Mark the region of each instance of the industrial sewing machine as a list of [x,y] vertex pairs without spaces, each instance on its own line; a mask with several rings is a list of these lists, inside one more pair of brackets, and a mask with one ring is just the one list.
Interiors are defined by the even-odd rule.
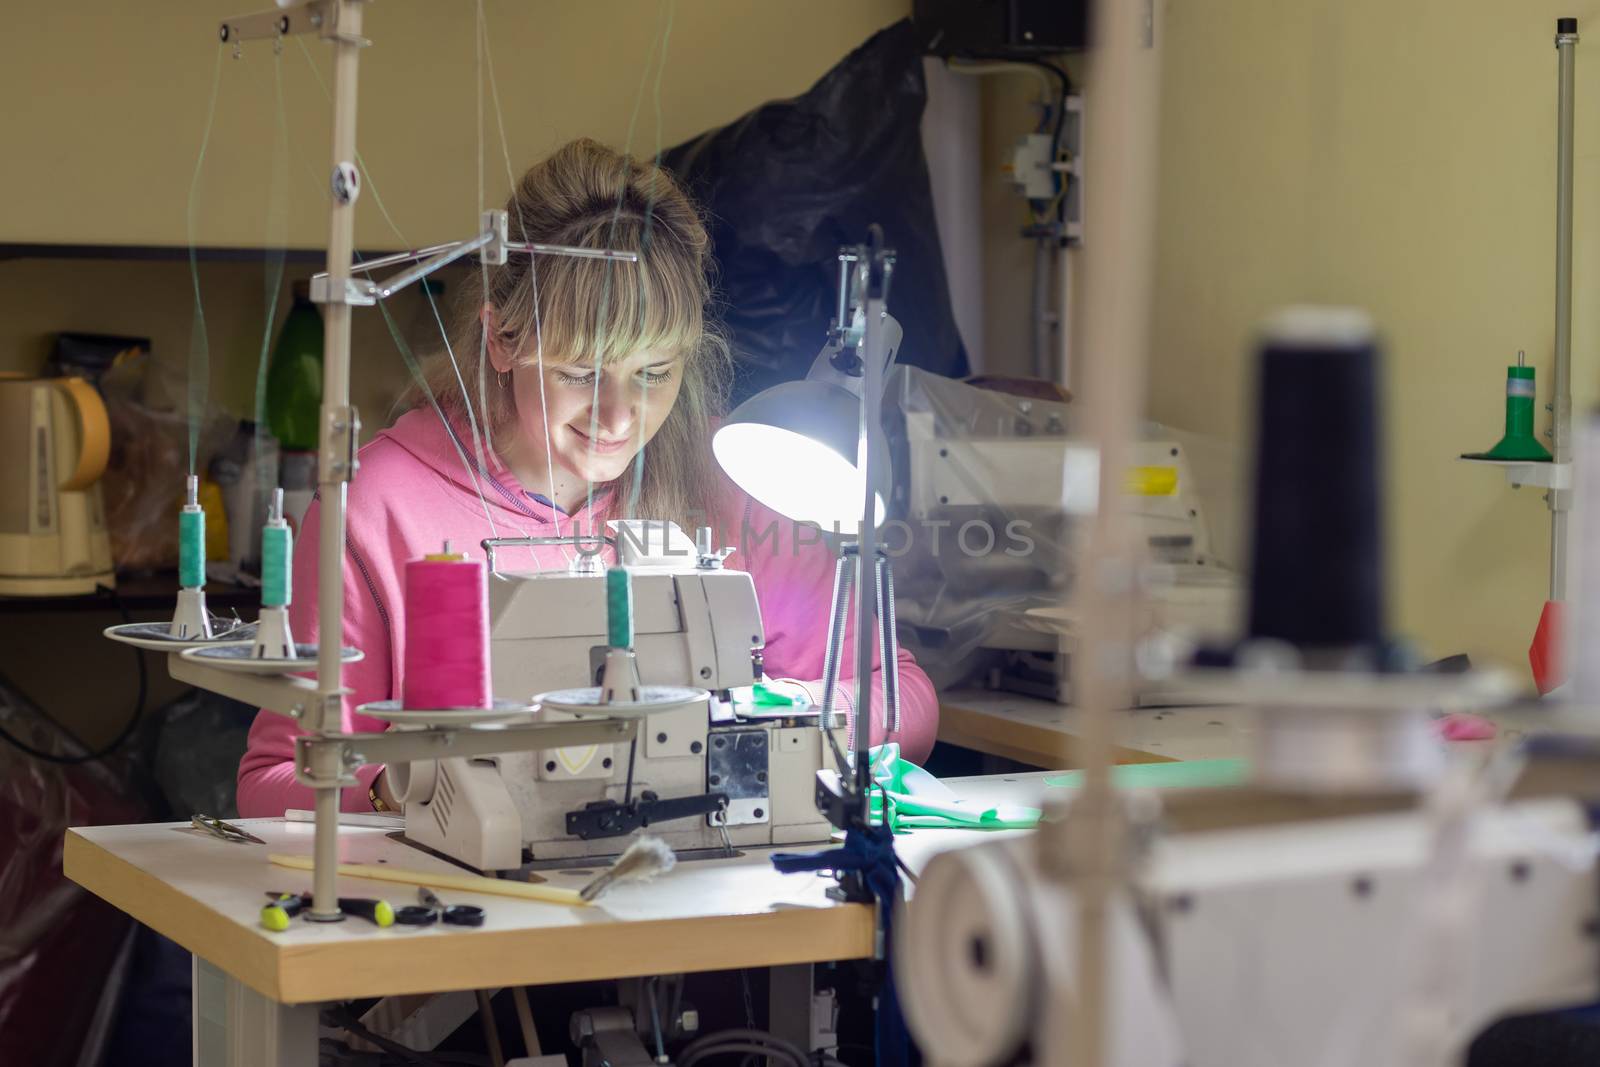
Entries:
[[[1073,432],[1068,404],[979,388],[909,368],[897,368],[894,388],[899,419],[904,511],[911,530],[908,558],[896,561],[897,612],[906,641],[945,686],[976,676],[987,685],[1063,703],[1072,702],[1071,664],[1077,624],[1066,601],[1075,575],[1078,530],[1094,509],[1099,469],[1095,451]],[[1228,457],[1211,455],[1195,437],[1149,423],[1137,442],[1125,485],[1152,563],[1143,628],[1214,640],[1235,630],[1242,584],[1214,530],[1199,470],[1218,499],[1231,490]],[[1141,705],[1194,701],[1167,682],[1151,682],[1136,694]]]
[[[1486,1025],[1506,1015],[1593,1003],[1600,990],[1594,931],[1597,889],[1593,830],[1582,797],[1550,789],[1556,762],[1535,761],[1514,789],[1515,800],[1445,817],[1419,807],[1417,796],[1314,799],[1279,790],[1245,789],[1141,798],[1149,821],[1166,827],[1142,845],[1131,891],[1113,898],[1109,935],[1113,1010],[1105,1066],[1278,1067],[1289,1063],[1386,1067],[1449,1062]],[[1045,841],[1031,834],[944,852],[927,864],[898,933],[901,1001],[922,1048],[937,1048],[944,1067],[1064,1063],[1077,1000],[1077,907],[1071,887],[1043,875]],[[1568,765],[1593,775],[1594,749]]]
[[[826,841],[831,830],[814,803],[816,771],[833,763],[814,705],[796,706],[757,716],[734,707],[728,691],[760,680],[764,633],[754,587],[748,573],[724,568],[704,529],[697,546],[672,523],[612,524],[619,557],[631,573],[634,599],[634,648],[640,679],[647,686],[693,687],[684,700],[646,717],[636,742],[414,763],[391,772],[404,806],[408,839],[482,871],[620,853],[633,830],[646,826],[679,852]],[[606,651],[606,584],[598,560],[579,543],[571,569],[515,574],[497,569],[495,553],[530,543],[524,538],[486,542],[491,566],[489,585],[493,692],[529,701],[542,694],[596,685]],[[581,714],[542,707],[534,714],[541,721],[580,718]]]

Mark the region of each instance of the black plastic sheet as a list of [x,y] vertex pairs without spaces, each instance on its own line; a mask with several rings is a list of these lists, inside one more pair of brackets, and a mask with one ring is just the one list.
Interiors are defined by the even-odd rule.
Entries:
[[920,125],[926,98],[921,52],[908,19],[879,32],[835,66],[801,97],[765,104],[731,124],[667,151],[662,159],[709,213],[724,313],[738,367],[735,401],[779,382],[801,378],[820,348],[836,308],[838,247],[865,241],[868,225],[877,222],[897,255],[888,306],[905,331],[899,362],[954,377],[967,374],[968,363],[951,309]]

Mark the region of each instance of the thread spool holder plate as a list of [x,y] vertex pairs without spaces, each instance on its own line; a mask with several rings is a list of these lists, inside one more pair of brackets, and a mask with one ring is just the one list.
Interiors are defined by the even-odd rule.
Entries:
[[166,631],[170,623],[165,621],[120,624],[108,627],[102,631],[104,637],[148,651],[171,653],[230,644],[249,643],[255,638],[256,623],[243,623],[209,640],[181,640],[170,637]]
[[538,709],[538,704],[497,698],[489,708],[417,709],[404,708],[400,700],[387,700],[364,704],[357,707],[356,712],[397,725],[432,727],[455,727],[494,724],[504,724],[530,718]]
[[1462,462],[1480,466],[1499,468],[1503,470],[1508,483],[1514,487],[1527,486],[1562,490],[1572,488],[1573,476],[1573,464],[1548,461],[1519,461],[1495,460],[1461,457]]
[[535,696],[535,702],[545,710],[586,716],[601,715],[618,718],[637,718],[659,713],[672,708],[707,701],[710,694],[706,689],[690,687],[650,685],[640,687],[641,700],[637,701],[604,703],[598,686],[554,691]]
[[1251,705],[1269,711],[1273,708],[1336,708],[1349,711],[1386,712],[1412,712],[1420,708],[1478,709],[1505,704],[1519,695],[1520,687],[1511,672],[1497,669],[1477,669],[1455,674],[1400,673],[1290,669],[1264,670],[1219,669],[1188,669],[1169,676],[1185,693],[1207,703]]
[[[184,657],[224,670],[243,673],[268,674],[315,674],[318,666],[318,645],[306,643],[296,643],[297,657],[293,659],[275,658],[257,658],[252,655],[254,647],[253,641],[230,640],[224,643],[211,643],[187,649],[181,653]],[[341,663],[348,664],[357,662],[365,657],[362,651],[351,646],[342,649]]]

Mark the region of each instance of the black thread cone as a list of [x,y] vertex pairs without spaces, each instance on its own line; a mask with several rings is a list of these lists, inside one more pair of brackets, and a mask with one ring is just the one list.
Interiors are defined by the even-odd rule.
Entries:
[[1290,309],[1271,320],[1263,334],[1259,355],[1258,422],[1249,636],[1286,641],[1304,650],[1379,649],[1384,639],[1382,520],[1380,503],[1377,386],[1380,356],[1370,323],[1358,312],[1327,309]]

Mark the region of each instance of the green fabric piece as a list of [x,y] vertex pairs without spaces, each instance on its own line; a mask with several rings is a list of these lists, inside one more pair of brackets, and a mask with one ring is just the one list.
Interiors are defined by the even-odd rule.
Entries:
[[889,743],[870,750],[874,780],[879,789],[871,796],[871,809],[875,822],[886,823],[895,834],[914,828],[1025,829],[1037,826],[1041,816],[1039,809],[1016,805],[982,806],[962,798],[922,767],[900,757],[898,743]]
[[736,714],[748,718],[779,717],[794,713],[785,709],[808,707],[810,702],[803,694],[786,692],[781,686],[786,683],[757,682],[752,686],[731,688],[730,700]]
[[[1249,770],[1247,763],[1239,758],[1127,764],[1112,767],[1113,783],[1119,787],[1133,789],[1171,789],[1210,788],[1242,785],[1247,781]],[[1049,787],[1076,787],[1082,783],[1083,771],[1072,771],[1046,778],[1044,783]]]
[[751,698],[749,702],[756,706],[793,706],[804,702],[799,699],[773,689],[766,684],[757,682],[751,689]]

